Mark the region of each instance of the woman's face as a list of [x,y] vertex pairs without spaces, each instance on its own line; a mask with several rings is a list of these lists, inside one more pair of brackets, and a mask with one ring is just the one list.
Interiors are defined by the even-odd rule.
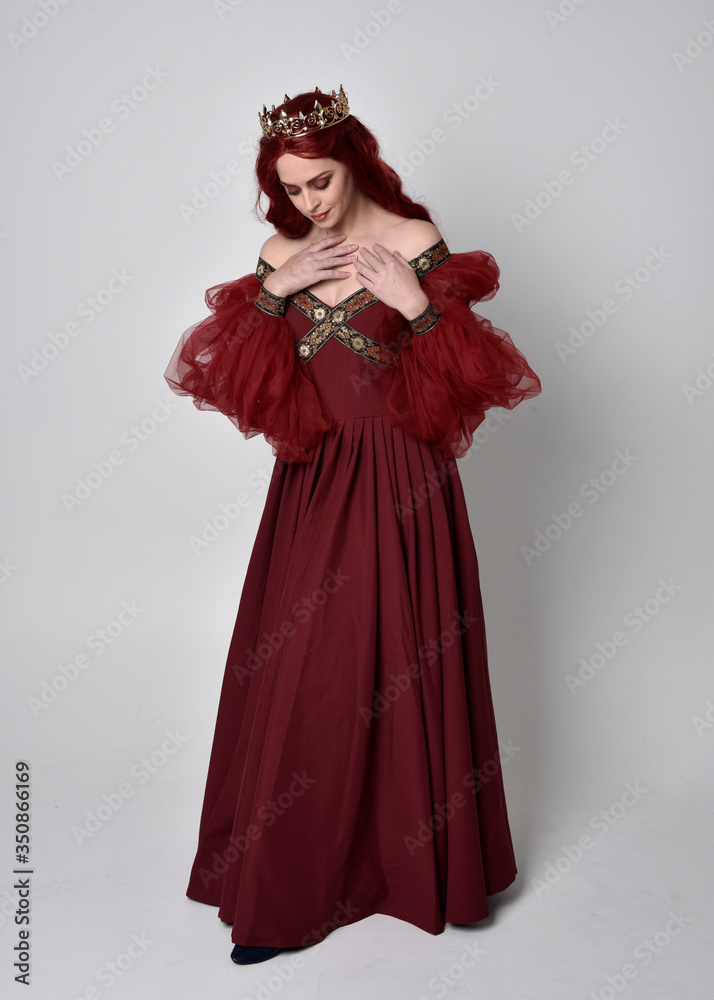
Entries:
[[276,162],[278,178],[292,204],[317,227],[325,229],[335,229],[349,204],[354,191],[354,183],[351,175],[345,165],[333,159],[308,159],[284,153]]

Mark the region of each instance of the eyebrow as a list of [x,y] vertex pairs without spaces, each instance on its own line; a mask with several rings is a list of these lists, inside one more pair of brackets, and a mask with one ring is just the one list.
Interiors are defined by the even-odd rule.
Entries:
[[[308,180],[306,183],[311,183],[320,178],[325,174],[329,173],[330,171],[329,169]],[[300,186],[295,184],[280,181],[281,185],[285,187],[294,186]]]

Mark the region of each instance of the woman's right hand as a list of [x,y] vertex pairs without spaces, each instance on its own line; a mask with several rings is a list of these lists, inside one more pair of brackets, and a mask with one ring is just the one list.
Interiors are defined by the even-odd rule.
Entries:
[[276,296],[283,297],[296,293],[321,280],[332,278],[344,278],[352,276],[351,272],[335,270],[335,268],[353,261],[357,258],[358,245],[354,244],[339,246],[340,242],[346,238],[346,234],[338,234],[312,243],[290,257],[279,267],[270,273],[263,283],[263,287]]

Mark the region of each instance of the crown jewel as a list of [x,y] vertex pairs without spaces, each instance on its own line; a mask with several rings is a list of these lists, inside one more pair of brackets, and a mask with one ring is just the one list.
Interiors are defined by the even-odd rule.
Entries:
[[[283,109],[274,121],[270,119],[276,109],[274,103],[270,113],[263,104],[263,113],[258,115],[264,137],[270,138],[278,136],[283,137],[295,137],[328,127],[345,119],[349,114],[349,107],[347,97],[341,84],[337,95],[334,88],[331,92],[332,101],[330,106],[323,107],[316,98],[314,109],[305,116],[301,111],[297,116],[288,116]],[[291,100],[286,93],[284,101]],[[314,91],[319,92],[317,86]]]

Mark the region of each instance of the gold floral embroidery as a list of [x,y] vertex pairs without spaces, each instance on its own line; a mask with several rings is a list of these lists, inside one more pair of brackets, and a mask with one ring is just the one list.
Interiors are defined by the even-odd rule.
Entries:
[[443,238],[426,250],[416,258],[414,258],[409,262],[418,273],[427,273],[446,261],[450,256],[450,252]]
[[254,301],[255,305],[260,309],[270,315],[277,316],[283,316],[285,311],[286,303],[286,298],[276,296],[268,290],[263,287],[261,287]]
[[416,317],[412,320],[408,321],[415,335],[423,335],[435,327],[441,318],[441,314],[430,301],[426,308]]
[[[397,352],[351,327],[350,322],[353,316],[379,300],[365,288],[361,287],[331,308],[311,292],[303,290],[280,300],[272,296],[278,302],[284,302],[283,311],[289,303],[314,322],[313,328],[301,338],[295,349],[299,359],[305,363],[331,338],[335,337],[356,353],[367,359],[389,367],[396,367],[399,356]],[[442,239],[408,262],[419,276],[425,274],[447,261],[451,255],[446,242]],[[426,310],[410,324],[414,333],[421,334],[434,327],[441,316],[430,302]],[[262,282],[275,268],[259,256],[255,275]],[[273,315],[283,315],[266,308]],[[412,325],[418,321],[418,328]]]
[[302,360],[308,361],[330,338],[334,336],[356,353],[370,360],[393,367],[397,364],[398,356],[394,351],[363,333],[358,333],[350,324],[352,317],[378,300],[365,288],[359,289],[332,309],[320,303],[312,293],[305,291],[299,292],[289,297],[290,303],[315,323],[314,327],[303,337],[297,346],[297,353]]

